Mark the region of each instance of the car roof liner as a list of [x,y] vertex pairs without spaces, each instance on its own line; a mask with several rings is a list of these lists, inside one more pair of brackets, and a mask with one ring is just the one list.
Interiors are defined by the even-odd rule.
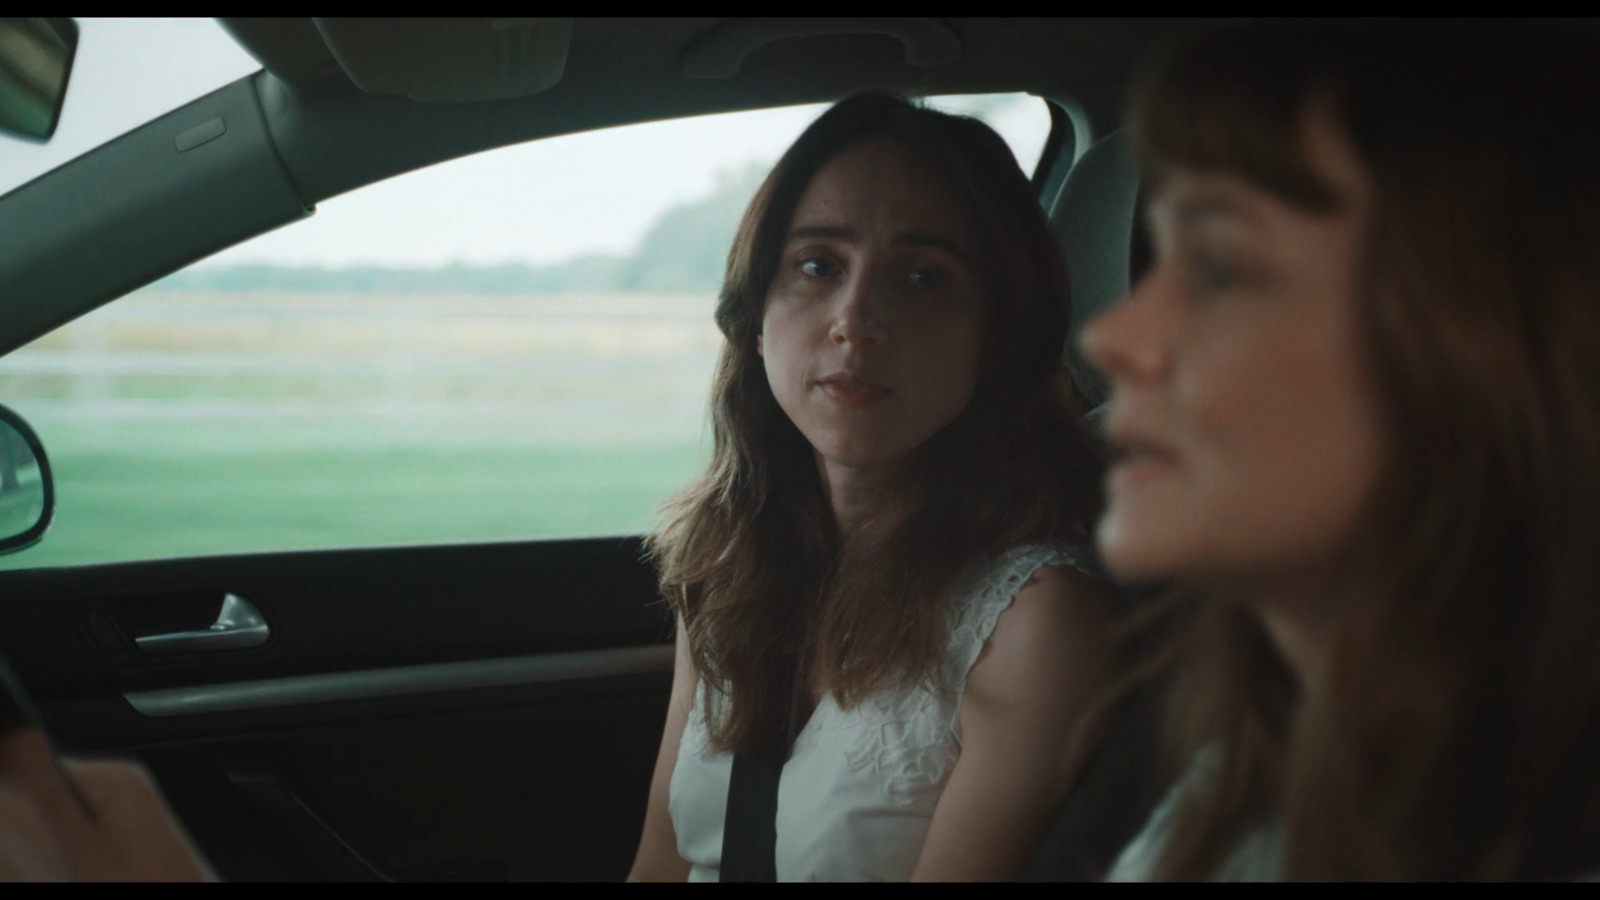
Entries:
[[853,34],[878,34],[894,38],[903,45],[905,62],[912,66],[940,66],[953,64],[960,59],[962,48],[961,38],[940,20],[927,18],[842,18],[770,19],[732,19],[717,26],[698,37],[685,49],[682,72],[685,77],[704,79],[732,77],[740,71],[746,57],[759,48],[783,39]]
[[329,51],[351,82],[364,92],[405,96],[420,102],[476,102],[513,99],[539,93],[556,85],[564,73],[573,25],[572,18],[382,19],[352,18],[314,18],[312,23]]
[[276,78],[302,93],[346,92],[356,89],[323,40],[312,18],[218,18],[217,22],[238,44]]
[[[370,93],[402,95],[423,102],[476,102],[528,96],[553,87],[564,73],[574,20],[570,18],[219,18],[220,25],[273,75],[299,90],[356,89]],[[949,25],[939,19],[902,17],[862,18],[821,18],[688,19],[702,24],[682,48],[682,77],[694,79],[727,78],[739,73],[747,56],[762,47],[785,39],[870,34],[893,38],[903,45],[905,63],[916,67],[954,64],[962,55],[962,39]],[[655,28],[656,35],[669,38],[675,28]]]

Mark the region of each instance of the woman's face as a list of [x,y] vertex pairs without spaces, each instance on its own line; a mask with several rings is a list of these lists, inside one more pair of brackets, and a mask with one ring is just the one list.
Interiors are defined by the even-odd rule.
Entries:
[[1306,145],[1312,167],[1339,198],[1334,212],[1310,213],[1235,176],[1176,171],[1151,200],[1148,216],[1159,262],[1128,296],[1089,325],[1082,338],[1086,356],[1107,376],[1113,389],[1106,431],[1118,458],[1107,476],[1108,505],[1096,535],[1107,565],[1128,581],[1169,580],[1193,586],[1247,589],[1324,576],[1355,533],[1378,476],[1382,454],[1375,396],[1362,365],[1357,329],[1358,240],[1371,195],[1363,169],[1331,115],[1307,119]]
[[983,335],[984,305],[976,259],[978,243],[955,191],[940,174],[888,138],[872,138],[844,151],[820,169],[800,199],[789,228],[779,266],[767,294],[758,346],[775,399],[827,466],[871,471],[899,462],[957,416],[971,399],[977,382]]

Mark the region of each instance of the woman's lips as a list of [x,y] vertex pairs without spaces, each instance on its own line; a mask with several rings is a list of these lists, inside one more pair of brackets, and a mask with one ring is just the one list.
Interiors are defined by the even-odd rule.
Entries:
[[1106,434],[1114,459],[1107,473],[1107,488],[1113,491],[1128,488],[1172,472],[1177,466],[1177,456],[1148,432],[1126,419],[1114,419],[1107,424]]
[[851,408],[859,408],[869,406],[888,397],[892,391],[866,380],[851,376],[831,376],[816,383],[822,392],[837,404]]
[[1113,491],[1134,486],[1173,471],[1176,467],[1176,458],[1164,449],[1143,445],[1133,445],[1119,449],[1107,475],[1109,488]]

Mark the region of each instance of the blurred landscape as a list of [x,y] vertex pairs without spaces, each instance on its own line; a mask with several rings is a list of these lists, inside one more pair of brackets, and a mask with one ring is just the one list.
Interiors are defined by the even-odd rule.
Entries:
[[35,425],[51,461],[59,494],[55,523],[39,546],[0,559],[6,568],[261,550],[510,539],[644,531],[658,503],[692,477],[700,462],[704,408],[720,336],[709,322],[714,297],[666,295],[527,295],[245,294],[145,292],[125,298],[0,361],[0,397]]
[[588,256],[553,266],[325,269],[260,265],[189,269],[124,297],[0,359],[0,398],[34,424],[50,457],[59,493],[55,522],[39,546],[0,559],[3,569],[273,550],[635,533],[650,528],[660,503],[691,479],[705,459],[704,422],[711,375],[721,339],[711,320],[725,256],[740,214],[763,171],[727,172],[711,195],[665,210],[630,256]]

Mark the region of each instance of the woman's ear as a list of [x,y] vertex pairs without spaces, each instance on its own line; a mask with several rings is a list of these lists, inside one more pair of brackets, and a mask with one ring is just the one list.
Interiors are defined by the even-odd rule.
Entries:
[[764,357],[762,335],[758,335],[756,344],[758,356],[765,358]]

